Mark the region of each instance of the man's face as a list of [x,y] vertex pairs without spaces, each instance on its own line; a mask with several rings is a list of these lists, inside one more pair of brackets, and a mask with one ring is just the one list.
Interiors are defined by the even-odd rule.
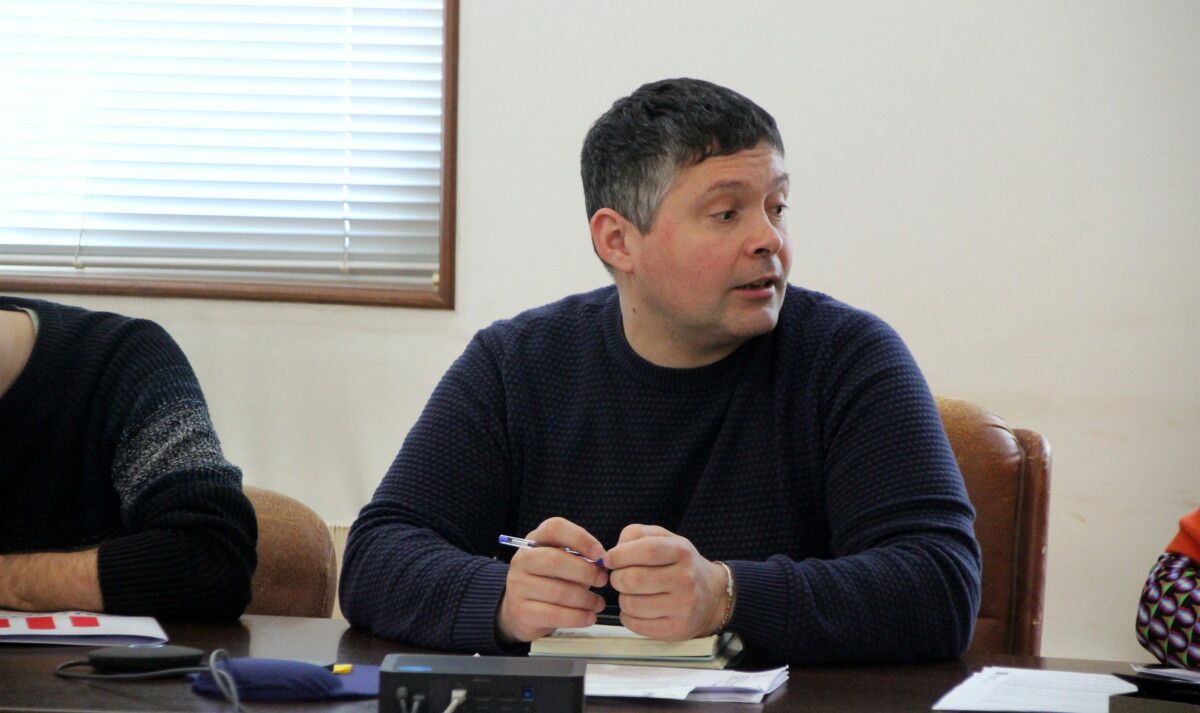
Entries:
[[720,359],[748,339],[773,330],[783,303],[791,256],[785,216],[788,182],[781,157],[772,147],[763,144],[728,156],[714,156],[681,171],[661,202],[650,230],[643,234],[634,233],[631,249],[632,268],[624,289],[635,311],[627,314],[626,332],[635,348],[653,361],[662,363],[637,345],[647,339],[667,345],[683,359],[666,359],[676,366],[697,365]]

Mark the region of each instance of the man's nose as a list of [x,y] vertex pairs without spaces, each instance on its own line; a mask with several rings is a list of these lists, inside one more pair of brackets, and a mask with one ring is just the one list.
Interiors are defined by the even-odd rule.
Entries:
[[786,239],[786,229],[772,221],[768,215],[764,213],[761,221],[757,221],[754,228],[754,232],[748,244],[749,251],[757,256],[774,255],[780,251]]

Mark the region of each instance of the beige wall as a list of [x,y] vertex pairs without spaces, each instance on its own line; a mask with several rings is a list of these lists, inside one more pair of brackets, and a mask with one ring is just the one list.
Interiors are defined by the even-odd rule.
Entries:
[[1200,315],[1200,2],[729,2],[725,0],[586,2],[465,0],[462,11],[458,310],[439,312],[359,307],[83,297],[61,299],[158,319],[176,336],[196,365],[229,456],[245,468],[247,481],[296,495],[332,522],[348,522],[369,497],[441,373],[476,330],[499,317],[607,282],[588,245],[576,161],[586,126],[614,99],[647,80],[676,75],[701,76],[739,88],[775,114],[783,129],[793,181],[791,225],[798,249],[792,281],[823,290],[884,316],[907,338],[935,391],[977,400],[1014,423],[1045,432],[1054,448],[1045,654],[1143,660],[1131,634],[1139,583],[1184,511],[1200,506],[1200,382],[1196,356]]

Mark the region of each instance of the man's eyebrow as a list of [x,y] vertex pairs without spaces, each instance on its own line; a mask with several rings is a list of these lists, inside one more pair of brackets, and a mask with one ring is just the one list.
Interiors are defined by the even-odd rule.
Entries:
[[[719,181],[711,185],[700,194],[699,199],[704,199],[712,194],[727,191],[737,190],[746,187],[748,184],[744,181],[737,179],[730,179],[732,180]],[[790,183],[790,178],[789,174],[785,172],[776,177],[771,185],[770,192],[773,192],[783,185]]]

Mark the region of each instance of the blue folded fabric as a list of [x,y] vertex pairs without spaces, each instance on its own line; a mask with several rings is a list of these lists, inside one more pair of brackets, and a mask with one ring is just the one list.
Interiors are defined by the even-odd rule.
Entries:
[[[378,696],[379,681],[378,666],[354,664],[349,674],[335,674],[326,668],[310,663],[292,660],[253,658],[235,658],[218,662],[217,667],[228,672],[235,681],[240,699],[246,701],[290,702],[373,698]],[[210,672],[192,674],[192,688],[195,693],[211,697],[224,697]]]

